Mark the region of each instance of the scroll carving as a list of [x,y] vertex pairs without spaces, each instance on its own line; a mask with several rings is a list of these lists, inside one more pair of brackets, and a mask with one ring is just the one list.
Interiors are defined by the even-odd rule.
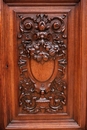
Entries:
[[[66,18],[66,15],[56,17],[50,17],[46,14],[40,14],[38,15],[34,15],[34,17],[30,17],[25,15],[19,15],[20,21],[19,29],[20,31],[18,35],[19,47],[19,62],[18,62],[20,69],[20,81],[19,88],[20,90],[19,103],[23,110],[27,112],[28,113],[57,113],[62,110],[63,110],[63,107],[66,103],[66,94],[65,96],[66,83],[64,79],[66,66],[67,62],[66,61],[66,46],[65,42],[67,37],[65,34],[65,30],[66,30],[64,19]],[[28,75],[27,60],[29,60],[33,59],[37,62],[43,64],[46,62],[48,62],[50,60],[57,60],[58,58],[58,73],[51,83],[50,81],[48,85],[47,89],[42,81],[40,88],[37,88],[36,85],[35,81]]]

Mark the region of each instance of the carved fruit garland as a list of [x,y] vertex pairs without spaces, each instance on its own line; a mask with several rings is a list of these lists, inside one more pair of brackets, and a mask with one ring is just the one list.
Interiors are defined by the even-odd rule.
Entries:
[[[19,97],[20,106],[22,106],[22,109],[29,113],[54,113],[58,113],[61,109],[62,111],[63,107],[66,103],[66,97],[65,93],[66,85],[65,81],[63,81],[63,78],[65,74],[66,58],[66,45],[64,42],[66,38],[65,31],[65,24],[64,20],[66,17],[66,15],[55,17],[48,17],[48,15],[42,14],[38,14],[33,17],[18,15],[20,19],[20,24],[19,26],[20,32],[18,35],[18,39],[20,39],[19,50],[19,61],[18,63],[20,67],[20,78],[21,76],[19,88],[20,88],[20,99]],[[35,84],[28,76],[28,71],[26,67],[27,59],[33,59],[42,64],[50,60],[56,60],[57,57],[59,66],[58,71],[58,75],[50,85],[49,89],[47,92],[44,88],[42,83],[41,89],[39,90],[36,89]],[[39,100],[41,100],[41,102],[44,102],[48,105],[44,106],[38,105]]]

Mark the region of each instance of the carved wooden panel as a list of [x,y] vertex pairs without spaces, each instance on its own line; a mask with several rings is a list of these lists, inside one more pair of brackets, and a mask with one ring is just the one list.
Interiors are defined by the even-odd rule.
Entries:
[[67,15],[65,14],[56,14],[58,15],[50,14],[18,14],[17,17],[19,17],[19,21],[18,26],[19,27],[18,34],[19,59],[18,64],[20,68],[20,73],[19,88],[20,92],[19,99],[19,104],[23,111],[25,111],[28,113],[54,113],[63,112],[63,108],[66,103],[66,78],[67,52],[67,46],[66,42],[67,36],[67,27],[66,23],[67,19]]

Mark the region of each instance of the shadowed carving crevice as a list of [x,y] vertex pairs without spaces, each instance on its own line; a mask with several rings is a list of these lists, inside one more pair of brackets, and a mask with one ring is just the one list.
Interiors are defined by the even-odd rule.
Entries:
[[[65,33],[66,33],[66,28],[64,19],[66,19],[67,14],[65,14],[61,16],[56,16],[54,17],[50,15],[44,14],[39,14],[37,15],[30,16],[22,15],[17,15],[20,19],[19,28],[20,32],[18,33],[19,49],[19,62],[18,62],[20,69],[20,81],[19,88],[20,90],[19,103],[23,110],[29,113],[57,113],[63,111],[63,107],[66,103],[66,96],[65,92],[66,86],[65,78],[66,64],[67,64],[66,59],[66,39],[67,37]],[[35,60],[38,64],[40,64],[44,65],[45,62],[53,61],[57,61],[58,67],[56,76],[50,80],[39,83],[33,79],[32,80],[32,75],[29,71],[28,67],[27,66],[29,60],[31,60],[31,59]]]

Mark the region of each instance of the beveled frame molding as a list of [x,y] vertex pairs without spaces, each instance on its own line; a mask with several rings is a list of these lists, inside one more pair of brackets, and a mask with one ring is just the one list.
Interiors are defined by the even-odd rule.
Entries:
[[[6,3],[31,3],[31,1],[29,0],[24,0],[26,1],[22,0],[17,1],[19,0],[2,0]],[[61,3],[77,3],[81,0],[61,0]],[[49,2],[48,2],[45,0],[37,0],[37,1],[37,3],[49,3]],[[50,0],[50,4],[51,3],[60,3],[60,0],[54,0],[56,1]],[[36,1],[34,0],[32,0],[32,3],[35,3]]]

